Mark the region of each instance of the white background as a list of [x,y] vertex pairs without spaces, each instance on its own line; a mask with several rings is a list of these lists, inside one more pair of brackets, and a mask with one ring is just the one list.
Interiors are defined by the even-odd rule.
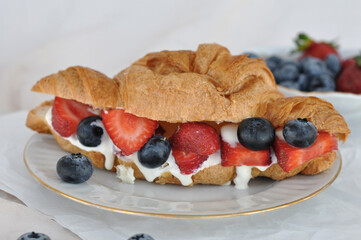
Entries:
[[199,43],[217,42],[229,48],[233,54],[238,54],[258,46],[293,46],[292,40],[299,31],[304,31],[318,39],[337,39],[340,45],[346,48],[361,49],[361,36],[358,25],[361,8],[361,1],[354,0],[344,1],[331,0],[325,1],[306,0],[300,1],[263,0],[213,1],[196,0],[178,1],[171,0],[131,1],[111,1],[77,0],[50,1],[42,0],[22,1],[16,0],[12,1],[0,0],[0,114],[23,109],[30,109],[47,97],[43,95],[30,92],[32,85],[42,77],[74,65],[88,66],[104,73],[111,77],[148,52],[169,49],[196,49]]

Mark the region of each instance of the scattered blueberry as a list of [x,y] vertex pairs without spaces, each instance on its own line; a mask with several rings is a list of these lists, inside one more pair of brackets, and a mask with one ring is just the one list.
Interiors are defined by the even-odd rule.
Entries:
[[298,77],[297,79],[298,85],[299,83],[299,87],[298,89],[302,91],[308,91],[309,87],[309,81],[310,79],[308,78],[306,74],[301,73]]
[[153,238],[149,235],[148,234],[140,233],[141,234],[136,234],[127,239],[130,240],[154,240],[154,238]]
[[102,127],[98,126],[96,122],[97,121],[101,122],[102,118],[98,116],[89,116],[91,117],[84,118],[79,124],[77,130],[77,135],[78,139],[84,146],[93,147],[100,145],[102,136],[104,131]]
[[324,92],[331,91],[335,91],[336,87],[335,82],[331,75],[325,73],[318,76],[312,77],[310,80],[309,89],[307,90],[312,91]]
[[240,143],[247,148],[251,149],[256,151],[265,149],[270,147],[270,145],[274,142],[275,138],[275,130],[273,126],[267,119],[263,118],[256,117],[254,118],[246,118],[239,124],[237,132],[237,136]]
[[333,74],[335,77],[338,74],[341,69],[341,64],[339,58],[334,54],[330,54],[326,57],[325,62],[327,67]]
[[157,135],[152,137],[138,152],[138,158],[140,163],[144,166],[148,168],[155,168],[159,167],[164,164],[167,160],[170,154],[171,148],[171,146],[168,140],[163,136],[161,136]]
[[246,52],[242,54],[247,55],[248,55],[248,58],[260,58],[258,55],[252,52]]
[[304,58],[299,61],[287,60],[283,59],[279,56],[273,55],[265,59],[266,64],[272,72],[274,76],[276,83],[281,86],[306,92],[313,91],[325,92],[326,91],[335,91],[335,82],[341,67],[340,59],[335,54],[331,54],[323,61],[320,59],[309,56]]
[[20,236],[17,240],[34,240],[32,239],[41,240],[51,240],[50,237],[45,234],[41,233],[31,232],[27,233],[26,233]]
[[75,154],[69,154],[64,156],[58,160],[56,168],[57,172],[59,176],[64,182],[77,184],[75,183],[81,183],[86,181],[92,176],[94,169],[94,167],[91,161],[86,157],[79,153]]
[[292,64],[285,64],[287,65],[282,65],[280,68],[275,71],[275,74],[276,82],[280,83],[284,81],[292,81],[296,79],[298,77],[299,73],[298,67]]
[[270,70],[273,72],[280,66],[283,61],[280,57],[274,55],[272,56],[271,56],[265,60],[266,63]]
[[303,72],[308,76],[311,77],[319,75],[325,72],[327,69],[325,62],[317,58],[311,57],[304,57],[300,62],[301,67]]
[[286,142],[292,146],[300,148],[306,148],[310,146],[316,141],[317,135],[317,129],[314,124],[310,122],[305,118],[303,119],[299,118],[295,120],[292,120],[286,123],[283,129],[283,135],[285,139]]

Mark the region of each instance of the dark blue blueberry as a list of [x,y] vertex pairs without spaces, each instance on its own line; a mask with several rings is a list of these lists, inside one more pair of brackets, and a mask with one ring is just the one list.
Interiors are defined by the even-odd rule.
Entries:
[[285,60],[287,61],[283,61],[280,66],[283,67],[287,65],[291,65],[295,67],[299,70],[300,70],[300,66],[298,62],[289,60]]
[[299,85],[299,90],[304,91],[308,91],[309,87],[309,78],[304,74],[300,74],[297,79],[297,81]]
[[164,164],[167,160],[170,154],[171,148],[171,146],[168,140],[163,136],[156,135],[151,138],[138,152],[138,159],[141,164],[145,167],[150,168],[155,168],[159,167]]
[[31,232],[27,233],[26,233],[20,236],[17,240],[35,240],[33,239],[38,240],[51,240],[50,237],[45,234],[41,233]]
[[302,70],[307,76],[312,77],[320,75],[326,72],[327,68],[325,62],[317,58],[309,57],[304,57],[300,62],[301,68]]
[[94,167],[91,161],[86,157],[79,153],[75,154],[69,154],[64,156],[58,160],[56,168],[57,172],[59,176],[64,182],[71,183],[81,183],[86,181],[92,176],[94,169]]
[[330,54],[326,57],[325,62],[327,67],[333,74],[335,77],[338,74],[341,69],[341,64],[339,58],[334,54]]
[[136,234],[130,237],[128,240],[154,240],[154,238],[153,238],[149,235],[148,234],[140,233],[141,234]]
[[287,88],[295,89],[300,90],[300,86],[299,82],[295,81],[285,81],[280,83],[279,84],[279,85]]
[[265,60],[266,63],[269,69],[273,72],[280,66],[283,61],[280,57],[274,55],[270,57]]
[[242,54],[247,55],[248,55],[248,58],[260,58],[258,55],[252,52],[246,52]]
[[98,116],[89,116],[91,117],[84,118],[79,124],[77,130],[77,135],[79,142],[85,146],[91,147],[95,147],[99,145],[100,145],[102,136],[104,131],[102,127],[98,126],[95,121],[99,121],[101,124],[102,118]]
[[246,118],[239,124],[237,132],[237,136],[240,143],[247,148],[257,151],[266,149],[271,146],[275,139],[275,130],[271,122],[264,118],[255,117],[253,118]]
[[306,148],[310,146],[316,141],[317,135],[317,129],[314,124],[310,122],[305,118],[303,119],[299,118],[295,120],[292,120],[286,123],[283,129],[283,135],[285,139],[286,142],[292,146],[300,148]]
[[280,68],[276,70],[274,75],[276,79],[276,82],[279,83],[286,81],[293,81],[297,78],[299,74],[299,70],[295,65],[291,64],[287,64],[280,67]]
[[318,76],[312,77],[310,80],[309,87],[309,91],[327,92],[328,91],[335,91],[336,87],[335,85],[335,81],[330,74],[325,73]]

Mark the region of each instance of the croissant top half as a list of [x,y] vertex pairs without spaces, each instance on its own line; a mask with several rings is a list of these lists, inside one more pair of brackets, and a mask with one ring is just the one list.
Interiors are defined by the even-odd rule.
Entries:
[[160,121],[175,122],[202,121],[231,122],[239,122],[245,118],[258,116],[268,118],[273,124],[283,126],[288,118],[309,117],[319,130],[323,129],[338,134],[339,138],[344,140],[350,132],[342,116],[334,109],[332,105],[320,99],[303,97],[295,98],[286,98],[278,91],[272,74],[262,59],[249,58],[245,55],[231,55],[228,49],[217,44],[201,44],[196,51],[163,51],[148,54],[119,73],[112,79],[97,71],[87,68],[76,66],[46,77],[37,82],[31,90],[54,95],[64,98],[73,99],[100,108],[124,108],[126,112]]

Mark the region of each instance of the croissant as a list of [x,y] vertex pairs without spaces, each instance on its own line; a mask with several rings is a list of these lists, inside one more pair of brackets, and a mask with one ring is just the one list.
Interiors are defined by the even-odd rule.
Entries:
[[[249,58],[245,55],[231,55],[227,48],[216,44],[201,44],[196,51],[163,51],[148,54],[123,70],[112,79],[99,72],[85,67],[75,66],[48,76],[38,81],[33,87],[33,91],[54,95],[60,98],[72,100],[88,105],[95,111],[103,111],[120,110],[137,118],[156,121],[164,137],[171,139],[184,123],[201,122],[211,126],[219,136],[223,126],[237,124],[246,118],[257,117],[268,119],[277,130],[283,128],[288,121],[299,118],[305,118],[316,126],[317,130],[331,134],[345,142],[350,131],[343,117],[326,101],[313,97],[296,97],[286,98],[278,91],[272,74],[262,59]],[[58,134],[52,125],[51,114],[54,101],[47,101],[29,112],[26,123],[28,127],[40,133],[51,133],[62,148],[66,151],[74,153],[79,152],[90,158],[95,166],[116,172],[121,181],[132,182],[136,179],[143,179],[161,184],[170,183],[191,186],[195,184],[226,184],[237,178],[237,166],[222,166],[220,151],[211,155],[191,174],[182,174],[172,156],[160,167],[154,170],[143,167],[133,153],[133,158],[125,156],[117,146],[103,152],[74,143],[76,136],[71,140]],[[316,157],[289,171],[284,171],[276,160],[268,168],[250,167],[250,177],[263,176],[278,180],[293,176],[299,173],[310,175],[317,174],[329,168],[336,158],[336,153],[332,151]]]

